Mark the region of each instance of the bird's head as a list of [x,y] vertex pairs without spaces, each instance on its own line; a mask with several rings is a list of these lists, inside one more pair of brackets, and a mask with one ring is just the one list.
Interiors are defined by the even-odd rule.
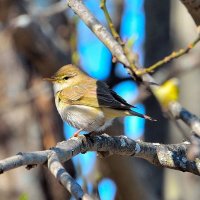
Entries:
[[56,93],[61,90],[67,87],[73,86],[75,84],[79,82],[83,79],[84,79],[85,75],[79,68],[74,65],[70,64],[69,64],[60,68],[54,75],[49,78],[47,78],[43,79],[52,82],[54,85],[54,89],[55,93]]

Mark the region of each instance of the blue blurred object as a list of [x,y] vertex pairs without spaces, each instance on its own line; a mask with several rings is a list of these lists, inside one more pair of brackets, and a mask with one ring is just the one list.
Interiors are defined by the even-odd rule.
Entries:
[[94,152],[87,152],[87,154],[79,154],[76,156],[72,158],[73,162],[77,168],[78,163],[79,164],[81,164],[81,171],[83,176],[86,177],[87,177],[92,170],[96,161],[96,153]]
[[142,46],[144,41],[145,33],[145,17],[143,9],[144,0],[133,0],[135,1],[129,0],[125,0],[124,15],[123,13],[122,21],[121,32],[122,38],[126,40],[131,37],[137,38],[134,44],[134,51],[138,53],[139,55],[139,63],[142,64],[144,59],[143,54]]
[[114,86],[113,89],[118,94],[124,98],[127,102],[131,104],[131,101],[132,103],[134,99],[138,96],[138,92],[139,92],[137,88],[137,86],[134,81],[130,80],[126,81],[124,81]]
[[[130,116],[124,118],[124,133],[129,137],[134,139],[142,136],[144,130],[144,126],[145,120],[141,118],[135,117],[130,117]],[[131,81],[124,81],[116,85],[113,89],[115,91],[121,96],[129,103],[133,102],[133,101],[138,95],[139,90],[138,92],[137,86],[134,82],[130,80]],[[137,112],[144,113],[145,110],[143,105],[139,104],[135,105],[138,108],[134,108],[135,111]]]
[[[145,120],[141,118],[137,117],[126,117],[124,120],[124,132],[126,136],[133,139],[137,139],[141,137],[142,136],[144,132]],[[134,109],[134,111],[139,112],[143,114],[145,114],[145,107],[141,104],[137,104],[134,106],[138,107]]]
[[[80,62],[81,66],[83,69],[85,71],[91,76],[95,78],[100,80],[104,80],[108,78],[110,74],[111,68],[111,54],[107,48],[91,31],[82,21],[78,21],[78,39],[77,43],[78,45],[78,50],[80,57]],[[103,13],[99,7],[99,1],[85,1],[86,5],[91,12],[103,23],[105,24],[105,18],[103,14]],[[112,10],[108,9],[111,13],[112,15]],[[111,8],[111,6],[108,7]]]
[[115,75],[116,73],[117,77],[124,78],[129,78],[132,77],[128,74],[127,70],[125,70],[123,65],[121,63],[117,63],[115,67]]
[[[66,138],[72,137],[74,134],[78,129],[75,128],[69,125],[65,122],[64,123],[64,133]],[[81,134],[86,134],[87,132],[86,131],[82,131]]]
[[114,200],[115,198],[116,190],[116,186],[114,182],[111,179],[105,178],[101,180],[98,186],[99,193],[100,195],[100,199],[107,200]]
[[65,122],[64,123],[64,130],[65,138],[69,138],[73,136],[73,135],[77,130],[77,129],[69,125]]
[[[130,38],[135,38],[134,44],[133,48],[134,52],[138,53],[139,57],[139,64],[143,64],[144,59],[143,48],[142,48],[144,40],[145,34],[145,17],[143,9],[144,0],[135,0],[133,1],[129,0],[125,0],[124,12],[123,15],[122,19],[120,35],[121,35],[124,41],[125,41]],[[130,77],[124,68],[122,64],[118,63],[115,68],[115,72],[118,77],[125,78]]]

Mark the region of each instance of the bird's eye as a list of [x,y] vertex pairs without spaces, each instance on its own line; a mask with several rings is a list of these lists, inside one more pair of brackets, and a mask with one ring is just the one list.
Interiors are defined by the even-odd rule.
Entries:
[[66,76],[62,78],[65,80],[68,80],[70,78]]

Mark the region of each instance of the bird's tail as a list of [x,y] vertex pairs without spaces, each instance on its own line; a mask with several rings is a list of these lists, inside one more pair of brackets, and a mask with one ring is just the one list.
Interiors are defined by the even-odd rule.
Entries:
[[150,116],[139,113],[131,110],[127,112],[129,112],[129,115],[137,116],[138,117],[146,119],[152,121],[157,121],[157,120],[150,117]]

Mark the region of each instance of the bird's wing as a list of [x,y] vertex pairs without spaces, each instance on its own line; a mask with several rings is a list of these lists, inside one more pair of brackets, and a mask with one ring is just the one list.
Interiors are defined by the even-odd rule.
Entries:
[[60,99],[65,102],[74,105],[85,105],[95,107],[106,107],[118,109],[123,109],[125,110],[134,107],[127,103],[124,99],[117,95],[114,91],[110,90],[108,86],[103,82],[99,81],[91,80],[85,83],[81,84],[77,84],[77,85],[66,88],[61,91],[59,95]]
[[121,109],[129,109],[135,106],[133,106],[127,103],[125,99],[124,99],[111,89],[109,88],[107,84],[101,81],[97,81],[97,93],[99,97],[99,98],[102,102],[100,103],[102,104],[106,107],[116,108]]
[[128,103],[127,102],[127,101],[117,94],[117,93],[110,89],[110,91],[112,95],[116,100],[129,107],[130,108],[136,108],[136,107]]
[[68,104],[75,105],[85,105],[95,107],[100,107],[98,103],[98,101],[96,97],[96,91],[95,82],[87,81],[85,83],[81,84],[77,84],[73,86],[65,88],[59,93],[59,97],[61,100],[62,101]]

